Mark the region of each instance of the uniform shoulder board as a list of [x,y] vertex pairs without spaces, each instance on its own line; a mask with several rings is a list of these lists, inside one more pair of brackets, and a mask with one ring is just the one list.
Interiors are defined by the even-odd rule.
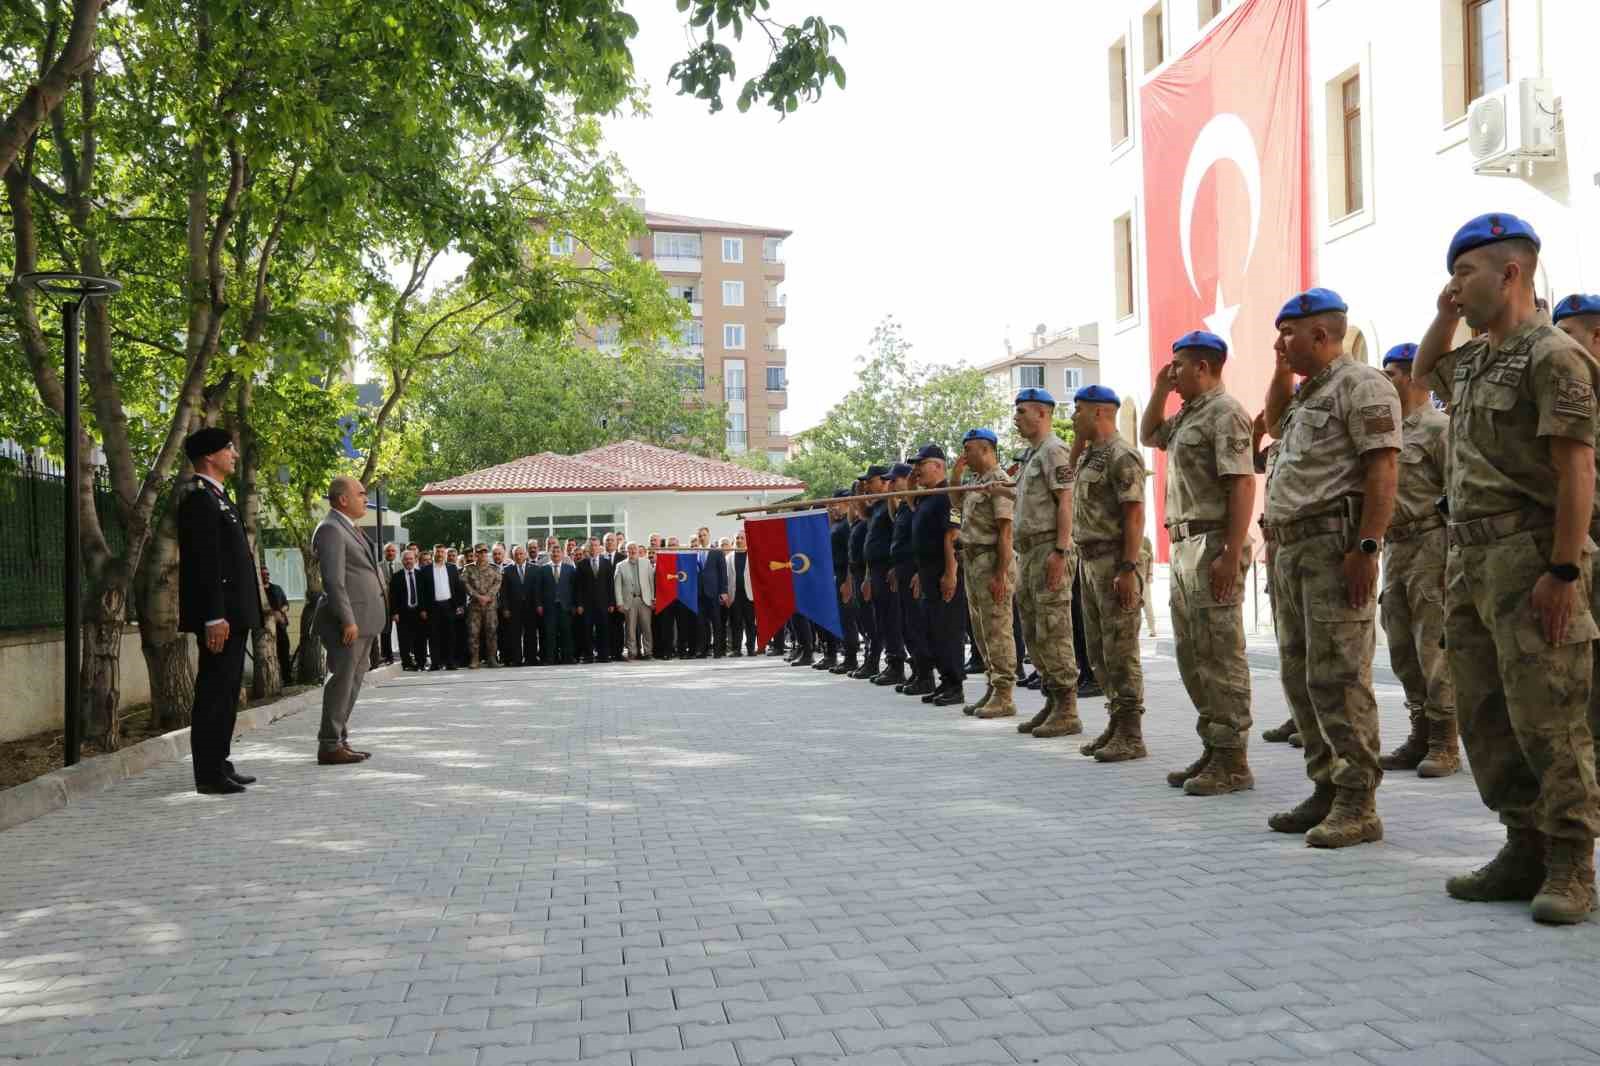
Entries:
[[952,507],[950,511],[949,521],[952,526],[960,526],[962,522],[962,510],[958,507]]

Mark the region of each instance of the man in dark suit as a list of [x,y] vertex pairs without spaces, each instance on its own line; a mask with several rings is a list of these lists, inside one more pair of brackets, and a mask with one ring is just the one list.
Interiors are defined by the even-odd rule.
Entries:
[[722,658],[723,609],[726,605],[729,591],[726,559],[721,549],[711,545],[708,527],[703,527],[697,533],[697,551],[699,567],[698,587],[698,641],[695,655],[703,659],[710,653],[716,658]]
[[603,551],[599,538],[591,538],[583,561],[577,565],[578,585],[579,626],[586,634],[588,651],[592,661],[608,662],[612,659],[611,620],[616,610],[614,587],[614,564],[609,553]]
[[566,561],[564,550],[558,545],[551,549],[551,562],[539,568],[540,572],[538,611],[544,631],[544,661],[547,665],[571,663],[574,655],[572,629],[572,613],[577,600],[577,572],[572,563]]
[[499,646],[506,666],[532,665],[537,652],[533,634],[536,630],[535,595],[537,576],[528,560],[526,549],[518,544],[513,550],[513,561],[503,569],[499,604],[501,617]]
[[408,548],[401,557],[401,568],[394,573],[390,583],[390,600],[393,621],[397,626],[403,670],[410,671],[422,669],[426,643],[426,625],[421,619],[423,575],[417,570],[415,553]]
[[748,565],[748,556],[745,534],[741,531],[735,538],[734,549],[729,560],[732,594],[728,613],[731,653],[736,656],[756,654],[756,632],[753,599],[753,584]]
[[249,632],[263,624],[258,579],[240,514],[227,495],[222,482],[234,472],[238,457],[231,436],[221,428],[207,427],[188,435],[184,449],[196,475],[184,485],[178,513],[180,630],[197,635],[199,659],[192,713],[191,743],[196,790],[203,794],[239,794],[256,778],[238,773],[229,760]]
[[448,564],[447,548],[441,545],[435,547],[432,566],[422,569],[419,617],[426,624],[429,648],[429,670],[456,669],[455,620],[465,615],[466,593],[457,568]]
[[627,545],[624,535],[616,533],[607,533],[604,539],[604,552],[612,567],[613,608],[609,613],[607,622],[609,646],[614,659],[622,659],[622,650],[625,644],[625,615],[624,606],[615,599],[615,570],[628,560]]

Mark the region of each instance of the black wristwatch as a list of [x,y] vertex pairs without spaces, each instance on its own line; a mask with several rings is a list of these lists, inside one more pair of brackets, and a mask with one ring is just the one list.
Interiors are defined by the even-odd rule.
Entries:
[[1575,582],[1580,576],[1580,569],[1576,564],[1567,563],[1563,564],[1553,564],[1549,566],[1547,572],[1558,580],[1567,583]]
[[1056,555],[1060,555],[1064,558],[1066,554],[1066,550],[1058,546],[1053,546],[1050,550],[1049,554]]
[[1374,555],[1378,553],[1380,546],[1380,542],[1376,539],[1370,537],[1361,539],[1358,546],[1361,552],[1368,555]]
[[1136,572],[1137,568],[1137,564],[1131,561],[1123,560],[1117,563],[1115,569],[1115,573],[1119,574]]

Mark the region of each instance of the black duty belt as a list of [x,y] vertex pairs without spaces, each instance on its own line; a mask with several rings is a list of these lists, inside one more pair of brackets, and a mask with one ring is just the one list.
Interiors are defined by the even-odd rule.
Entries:
[[1466,521],[1449,523],[1449,540],[1452,547],[1484,545],[1524,531],[1549,528],[1554,525],[1554,513],[1541,510],[1519,510],[1492,515]]
[[1436,514],[1391,526],[1384,537],[1388,543],[1398,543],[1408,541],[1419,537],[1426,533],[1442,528],[1446,525],[1446,519],[1441,515]]
[[1193,521],[1173,523],[1167,527],[1169,538],[1172,543],[1178,543],[1205,533],[1220,531],[1225,528],[1225,523],[1213,520],[1207,521],[1198,521]]

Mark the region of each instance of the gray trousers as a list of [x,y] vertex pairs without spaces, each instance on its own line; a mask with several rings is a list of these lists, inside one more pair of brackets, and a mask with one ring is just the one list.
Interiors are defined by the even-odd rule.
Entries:
[[332,634],[323,631],[320,635],[326,650],[329,675],[323,687],[322,698],[323,709],[318,738],[320,752],[331,752],[347,740],[347,725],[368,668],[375,635],[358,636],[348,648],[341,643],[339,631],[335,630]]
[[[653,612],[651,606],[645,603],[642,598],[637,597],[623,608],[626,631],[625,647],[630,656],[641,658],[649,658],[652,654],[652,630]],[[637,656],[633,655],[637,647]]]

